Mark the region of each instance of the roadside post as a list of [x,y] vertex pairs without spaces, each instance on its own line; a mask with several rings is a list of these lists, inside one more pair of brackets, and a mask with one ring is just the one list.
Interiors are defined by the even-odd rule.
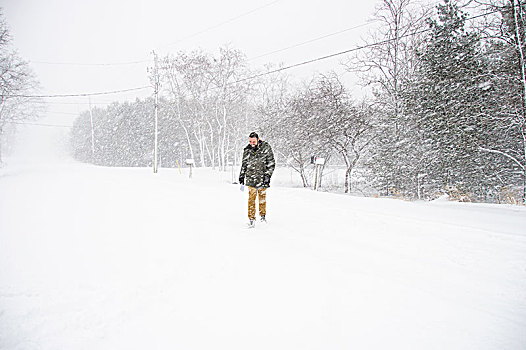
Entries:
[[325,164],[325,159],[323,158],[319,158],[315,157],[314,159],[315,163],[315,174],[314,185],[314,189],[316,192],[318,188],[319,176],[319,168]]
[[189,171],[189,178],[192,178],[192,171],[194,164],[195,164],[194,159],[186,159],[185,162],[186,165],[188,165],[190,170]]

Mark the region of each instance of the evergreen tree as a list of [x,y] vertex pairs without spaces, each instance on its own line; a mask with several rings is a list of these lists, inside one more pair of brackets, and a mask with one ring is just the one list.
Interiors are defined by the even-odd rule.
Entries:
[[480,143],[488,132],[486,124],[481,116],[487,113],[487,103],[491,98],[491,90],[486,83],[489,77],[488,63],[484,56],[484,51],[481,47],[478,34],[465,30],[466,14],[460,11],[455,3],[449,0],[444,0],[443,4],[437,6],[439,19],[429,19],[430,33],[428,43],[419,56],[419,64],[412,87],[405,96],[405,105],[418,127],[419,139],[419,148],[423,155],[425,171],[425,181],[429,193],[445,191],[462,193],[481,196],[479,183],[484,179],[484,162],[480,153]]

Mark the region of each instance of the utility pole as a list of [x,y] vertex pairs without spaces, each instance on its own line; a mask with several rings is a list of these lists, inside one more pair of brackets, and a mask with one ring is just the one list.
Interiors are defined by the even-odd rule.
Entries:
[[153,172],[157,174],[158,168],[158,98],[159,86],[158,63],[157,56],[155,52],[156,51],[152,51],[154,58],[154,92],[155,96],[154,109],[154,149]]

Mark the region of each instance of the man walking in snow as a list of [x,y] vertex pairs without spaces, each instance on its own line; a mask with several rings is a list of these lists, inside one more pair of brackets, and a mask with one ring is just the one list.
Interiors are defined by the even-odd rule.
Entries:
[[255,204],[256,196],[259,200],[259,213],[261,217],[261,222],[266,222],[266,190],[270,185],[270,180],[275,168],[275,162],[273,152],[271,147],[267,142],[260,140],[257,133],[253,132],[249,136],[249,144],[244,148],[240,175],[239,180],[240,184],[248,186],[249,190],[248,207],[249,227],[255,227],[256,211]]

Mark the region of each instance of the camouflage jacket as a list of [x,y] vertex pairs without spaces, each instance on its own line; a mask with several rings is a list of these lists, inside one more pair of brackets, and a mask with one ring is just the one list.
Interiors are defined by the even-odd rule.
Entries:
[[[275,160],[271,146],[266,142],[260,140],[256,148],[248,145],[244,148],[241,168],[240,177],[240,182],[243,178],[246,186],[261,188],[269,187],[270,179],[275,168]],[[264,183],[266,174],[268,178],[268,183]]]

